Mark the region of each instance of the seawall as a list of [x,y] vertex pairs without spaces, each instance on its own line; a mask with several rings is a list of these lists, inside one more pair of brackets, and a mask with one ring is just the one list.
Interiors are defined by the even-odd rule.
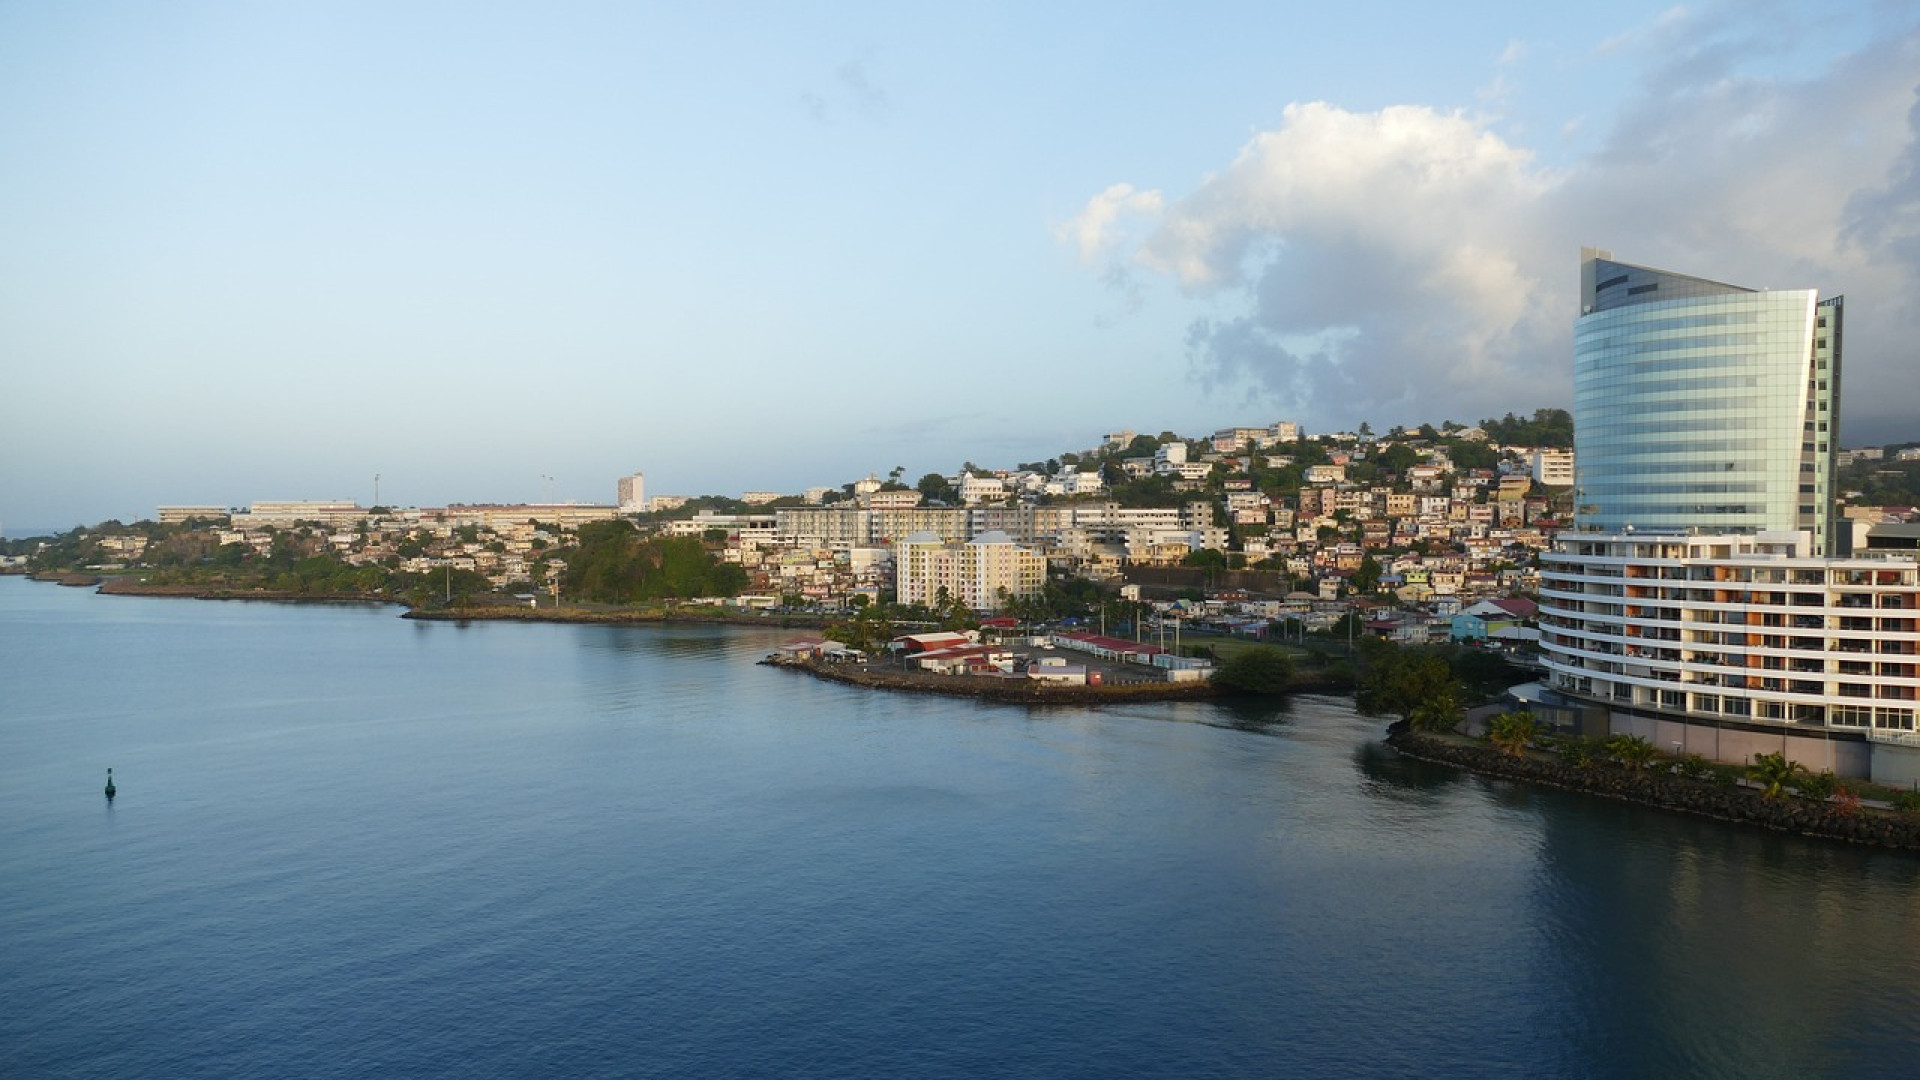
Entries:
[[1605,763],[1586,768],[1537,757],[1515,758],[1489,746],[1463,743],[1413,731],[1403,720],[1390,726],[1385,743],[1409,757],[1458,767],[1482,775],[1542,785],[1721,820],[1753,825],[1817,838],[1920,851],[1920,815],[1898,815],[1865,809],[1849,813],[1832,803],[1818,803],[1796,798],[1765,798],[1755,789],[1718,785],[1651,770],[1632,770]]

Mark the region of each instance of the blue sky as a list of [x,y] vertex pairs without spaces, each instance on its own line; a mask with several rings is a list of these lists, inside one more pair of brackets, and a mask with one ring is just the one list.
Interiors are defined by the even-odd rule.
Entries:
[[1910,343],[1920,339],[1920,156],[1910,115],[1920,80],[1920,5],[1322,4],[862,6],[396,3],[0,5],[0,525],[6,532],[150,516],[157,504],[341,497],[416,505],[554,498],[610,501],[619,474],[643,469],[655,494],[795,490],[904,466],[911,477],[970,461],[1004,466],[1090,445],[1108,429],[1182,431],[1294,418],[1313,431],[1479,417],[1569,403],[1568,347],[1579,245],[1599,244],[1624,259],[1747,284],[1848,294],[1845,442],[1920,438],[1920,391]]

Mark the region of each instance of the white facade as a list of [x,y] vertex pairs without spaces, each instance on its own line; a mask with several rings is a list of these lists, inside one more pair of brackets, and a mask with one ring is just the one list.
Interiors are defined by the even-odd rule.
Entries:
[[1913,738],[1920,699],[1920,566],[1912,556],[1834,559],[1817,556],[1811,534],[1568,533],[1543,558],[1540,609],[1541,642],[1553,687],[1581,700],[1689,723],[1766,730],[1819,735],[1837,732],[1897,742]]
[[1009,494],[1005,481],[998,477],[990,476],[978,476],[970,473],[959,476],[955,485],[964,504],[971,506],[981,502],[1005,500]]
[[1572,452],[1566,450],[1536,449],[1531,456],[1531,477],[1534,481],[1551,486],[1572,486],[1575,478],[1575,460]]

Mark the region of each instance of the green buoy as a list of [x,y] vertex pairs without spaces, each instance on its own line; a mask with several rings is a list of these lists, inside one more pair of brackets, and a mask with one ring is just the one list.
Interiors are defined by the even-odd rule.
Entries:
[[112,774],[112,769],[110,766],[107,771],[107,780],[104,791],[106,798],[110,801],[115,797],[116,789]]

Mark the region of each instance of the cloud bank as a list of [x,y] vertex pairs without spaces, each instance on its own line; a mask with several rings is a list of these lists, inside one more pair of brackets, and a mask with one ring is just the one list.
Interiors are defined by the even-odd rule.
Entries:
[[1750,72],[1766,42],[1670,12],[1635,36],[1608,43],[1607,50],[1641,49],[1639,76],[1596,147],[1556,168],[1497,133],[1497,119],[1413,105],[1357,113],[1323,102],[1290,105],[1276,128],[1258,134],[1221,170],[1178,197],[1117,182],[1096,195],[1058,234],[1108,278],[1159,277],[1227,312],[1193,321],[1186,340],[1194,376],[1210,388],[1242,388],[1319,426],[1463,418],[1570,400],[1569,356],[1580,245],[1600,245],[1624,259],[1759,287],[1812,287],[1849,296],[1848,431],[1862,433],[1903,419],[1920,438],[1920,381],[1912,378],[1911,342],[1920,341],[1920,306],[1910,299],[1920,278],[1920,35],[1913,27],[1794,76]]

